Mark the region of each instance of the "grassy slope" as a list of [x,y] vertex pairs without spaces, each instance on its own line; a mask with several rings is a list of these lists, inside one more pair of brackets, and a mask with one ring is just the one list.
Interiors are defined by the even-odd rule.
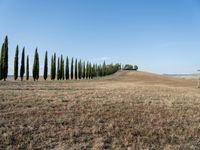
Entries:
[[194,149],[200,147],[200,128],[199,124],[200,118],[200,90],[195,88],[196,82],[192,80],[179,79],[161,76],[154,74],[142,72],[134,72],[128,71],[126,72],[119,72],[112,76],[106,77],[102,79],[87,81],[52,81],[24,82],[16,81],[0,82],[0,148],[5,149],[21,148],[28,149],[37,148],[42,149],[46,148],[65,149],[138,149]]

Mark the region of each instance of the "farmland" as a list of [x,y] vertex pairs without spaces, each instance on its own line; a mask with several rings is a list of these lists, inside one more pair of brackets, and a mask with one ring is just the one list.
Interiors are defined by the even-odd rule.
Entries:
[[23,82],[11,80],[0,82],[0,149],[97,149],[192,149],[199,149],[200,145],[200,91],[196,87],[196,81],[189,79],[182,79],[162,76],[145,72],[123,71],[119,71],[113,75],[101,78],[91,80],[65,81],[46,81],[40,80],[36,82],[32,81],[23,81]]

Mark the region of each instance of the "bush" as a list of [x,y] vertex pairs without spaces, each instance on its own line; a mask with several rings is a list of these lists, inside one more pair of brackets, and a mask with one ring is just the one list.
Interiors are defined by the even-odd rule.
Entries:
[[126,64],[123,69],[124,70],[133,70],[137,71],[138,70],[138,66],[136,65],[132,66],[134,65]]

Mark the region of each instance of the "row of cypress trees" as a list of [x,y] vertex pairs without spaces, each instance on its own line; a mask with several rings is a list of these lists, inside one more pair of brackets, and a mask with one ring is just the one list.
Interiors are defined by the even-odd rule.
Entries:
[[[106,65],[105,60],[103,64],[103,65],[92,64],[91,62],[87,61],[87,62],[72,58],[71,61],[71,67],[69,67],[69,58],[67,57],[65,62],[62,54],[58,59],[55,52],[51,58],[50,79],[53,80],[57,79],[58,80],[67,80],[72,79],[70,80],[76,79],[74,80],[81,79],[92,79],[99,76],[101,77],[104,76],[114,73],[120,69],[120,65],[118,64],[112,65],[114,64]],[[5,80],[6,80],[8,72],[8,37],[6,36],[5,40],[2,46],[0,58],[0,80],[4,79]],[[25,47],[23,47],[21,57],[20,75],[21,81],[24,79],[25,69],[26,71],[26,80],[29,80],[29,57],[27,54],[26,59],[26,69],[25,66]],[[40,66],[38,49],[36,48],[34,56],[34,60],[33,64],[32,73],[34,81],[39,79],[39,74]],[[14,80],[18,80],[19,60],[19,47],[17,44],[14,60]],[[48,53],[46,50],[45,54],[44,63],[44,69],[43,76],[44,80],[47,80],[48,76]]]

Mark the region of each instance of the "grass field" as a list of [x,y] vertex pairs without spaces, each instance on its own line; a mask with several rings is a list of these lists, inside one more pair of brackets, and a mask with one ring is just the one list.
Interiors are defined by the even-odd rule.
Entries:
[[141,149],[163,149],[167,150],[174,149],[186,150],[193,149],[200,149],[200,89],[197,89],[195,80],[171,78],[143,72],[134,72],[129,71],[125,72],[119,72],[114,75],[99,79],[87,81],[86,80],[76,81],[40,81],[36,82],[30,81],[12,81],[0,82],[0,149],[120,149],[138,150]]

